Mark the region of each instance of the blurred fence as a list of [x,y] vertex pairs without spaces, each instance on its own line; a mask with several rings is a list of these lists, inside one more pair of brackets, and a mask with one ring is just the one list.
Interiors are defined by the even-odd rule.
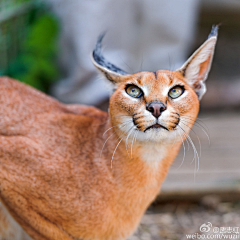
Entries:
[[42,0],[0,0],[0,75],[7,75],[13,78],[17,79],[43,91],[47,92],[52,82],[57,78],[58,72],[55,56],[57,49],[58,22],[54,15],[51,14],[47,5]]
[[36,1],[32,0],[0,0],[0,75],[8,67],[10,62],[18,55],[21,50],[23,41],[26,35],[27,31],[28,24],[31,12],[34,8]]

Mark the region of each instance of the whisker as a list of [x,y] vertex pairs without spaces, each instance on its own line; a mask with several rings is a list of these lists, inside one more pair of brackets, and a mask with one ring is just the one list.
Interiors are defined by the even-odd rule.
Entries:
[[175,139],[171,147],[173,147],[174,143],[175,145],[176,139],[176,131],[174,132],[175,134]]
[[[106,140],[104,143],[100,154],[100,158],[101,158],[103,150],[108,140],[115,134],[117,133],[113,132]],[[127,123],[124,124],[124,125],[120,127],[120,129],[126,125]]]
[[[198,117],[195,121],[195,119],[190,117],[191,116],[181,116],[187,119],[191,120],[196,123],[200,125],[201,127],[205,129],[206,133],[207,131],[208,133],[209,129],[205,122],[199,118]],[[197,122],[199,121],[202,123]]]
[[[184,129],[179,125],[180,129],[182,130],[184,135],[186,138],[187,140],[188,136],[188,135]],[[193,160],[195,159],[195,152],[194,152],[194,156]],[[189,141],[190,143],[192,142],[190,141]],[[192,149],[194,150],[194,148]],[[191,145],[192,145],[192,144],[191,143]],[[193,161],[192,161],[192,162],[193,162]]]
[[191,144],[194,152],[194,156],[192,162],[195,160],[195,166],[194,179],[195,177],[196,172],[199,170],[199,158],[198,153],[194,144],[192,141],[190,136],[188,136],[184,129],[179,125],[178,125],[181,130],[182,130],[184,134]]
[[128,156],[129,156],[128,147],[128,139],[132,132],[133,130],[134,132],[134,128],[135,126],[136,125],[132,126],[132,129],[131,127],[127,136],[125,144]]
[[[181,117],[189,120],[193,122],[194,123],[198,124],[199,125],[207,132],[209,131],[208,127],[204,122],[197,118],[195,121],[194,119],[187,116],[183,116]],[[199,121],[201,122],[198,122]]]
[[[203,127],[205,126],[203,126],[199,123],[195,122],[194,125],[195,126],[201,129],[207,137],[209,145],[211,144],[209,134],[208,136],[207,130]],[[185,122],[188,123],[192,124],[193,123],[189,122],[185,119],[184,118],[186,117],[182,117],[181,120],[184,119]]]
[[134,72],[132,68],[126,63],[120,55],[119,53],[118,56],[122,61],[130,70],[130,71]]
[[111,129],[123,124],[126,124],[132,121],[133,120],[128,120],[128,121],[118,124],[107,129],[103,134],[103,136]]
[[135,133],[133,137],[132,143],[131,146],[131,159],[132,157],[132,152],[133,144],[135,136],[137,133]]
[[[111,117],[113,118],[116,119],[114,118],[127,117],[133,117],[133,115],[119,115]],[[105,124],[111,119],[108,118],[107,120],[102,123],[98,124],[94,124],[91,126],[100,126]]]
[[[120,139],[121,139],[118,143],[113,153],[111,161],[111,167],[112,169],[112,164],[115,153],[117,149],[117,148],[123,139],[123,137],[127,134],[123,133],[121,137],[117,138]],[[135,127],[133,126],[131,126],[129,130],[127,132],[133,128]]]
[[[190,136],[187,136],[187,137],[190,141],[194,150],[194,151],[196,155],[195,167],[194,178],[194,180],[196,176],[196,172],[200,171],[199,170],[199,156],[194,144],[191,139]],[[197,165],[197,169],[196,167]]]
[[[186,141],[188,145],[187,150],[188,152],[190,148],[190,144],[187,138],[186,137],[184,141]],[[179,122],[178,127],[180,124]]]
[[100,158],[101,158],[103,150],[105,146],[105,145],[109,139],[113,136],[115,132],[111,134],[106,140],[103,145],[102,150],[101,148]]
[[177,132],[179,135],[182,141],[182,144],[184,149],[184,153],[183,158],[181,163],[177,169],[179,169],[182,165],[185,159],[185,146],[184,141],[180,133]]
[[189,128],[191,133],[191,130],[196,136],[198,140],[199,144],[200,156],[201,158],[201,143],[200,139],[194,130],[187,125],[183,123],[185,122],[182,121],[182,124]]
[[137,130],[135,140],[136,143],[137,136],[139,132]]
[[117,148],[123,139],[122,137],[121,139],[118,143],[115,149],[114,150],[111,161],[111,170],[112,168],[112,164],[115,152],[116,152]]

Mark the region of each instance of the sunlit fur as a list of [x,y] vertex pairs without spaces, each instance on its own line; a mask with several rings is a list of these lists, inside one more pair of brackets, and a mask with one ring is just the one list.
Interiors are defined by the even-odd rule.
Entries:
[[[17,240],[23,229],[16,228],[17,224],[11,220],[10,214],[33,239],[40,240],[44,239],[55,240],[91,239],[102,240],[122,240],[127,238],[136,228],[145,210],[158,194],[169,167],[174,159],[183,140],[177,135],[174,139],[174,130],[154,129],[146,133],[146,138],[140,136],[145,133],[139,130],[134,133],[123,131],[115,124],[124,124],[121,114],[133,122],[132,114],[139,112],[143,103],[138,103],[139,100],[131,100],[125,93],[123,82],[110,99],[110,115],[95,108],[78,105],[65,105],[17,81],[4,77],[0,81],[0,141],[0,196],[2,204],[0,208],[0,225],[5,225],[4,229],[0,229],[0,235],[12,240]],[[191,114],[195,119],[198,109],[198,101],[195,93],[188,90],[196,102],[195,108],[191,107],[184,114],[184,101],[176,110],[183,115]],[[136,76],[140,76],[147,81],[159,82],[154,79],[154,73],[144,73],[133,75],[133,80]],[[164,81],[169,82],[167,76],[170,72],[166,71],[158,74],[162,79],[156,86],[165,87]],[[174,117],[167,117],[162,120],[167,127],[174,128]],[[148,98],[164,97],[161,92],[152,95],[153,88]],[[141,122],[143,128],[150,124]],[[157,143],[157,133],[162,135]],[[172,73],[177,79],[178,73]],[[127,133],[130,133],[127,144]],[[167,139],[168,134],[172,140]],[[132,127],[129,122],[128,128]]]
[[[112,72],[113,65],[107,64],[103,67],[99,65],[102,61],[94,63],[114,85],[115,90],[110,99],[109,113],[103,112],[93,107],[78,105],[65,105],[26,85],[6,77],[0,78],[0,225],[0,239],[26,240],[25,233],[36,240],[123,240],[133,233],[137,227],[143,214],[149,205],[157,196],[171,164],[175,158],[183,141],[187,138],[191,144],[191,139],[187,136],[197,116],[199,109],[199,99],[206,90],[204,83],[210,67],[216,41],[216,33],[199,49],[181,69],[173,72],[169,71],[143,72],[131,75]],[[146,107],[152,102],[160,102],[165,104],[166,108],[157,120]],[[144,93],[141,98],[133,98],[126,93],[125,89],[128,84],[133,84],[139,87]],[[171,99],[168,95],[169,90],[176,85],[181,85],[185,92],[176,99]],[[156,119],[162,127],[147,129],[156,123]],[[189,79],[185,76],[194,76],[194,79]],[[202,86],[204,91],[200,91]]]

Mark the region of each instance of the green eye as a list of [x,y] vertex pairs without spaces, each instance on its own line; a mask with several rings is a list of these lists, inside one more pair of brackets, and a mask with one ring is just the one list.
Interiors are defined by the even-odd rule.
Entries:
[[172,88],[169,92],[169,96],[173,99],[177,98],[183,94],[184,90],[183,88],[179,86],[176,86]]
[[137,98],[141,97],[143,93],[141,89],[139,87],[132,85],[131,85],[127,87],[126,90],[127,94],[131,96],[132,97]]

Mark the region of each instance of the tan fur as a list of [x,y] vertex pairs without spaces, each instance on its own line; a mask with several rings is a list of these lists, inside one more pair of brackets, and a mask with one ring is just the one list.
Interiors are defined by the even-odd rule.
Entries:
[[[169,168],[179,150],[181,143],[187,136],[196,119],[199,109],[199,98],[203,95],[206,89],[204,83],[209,70],[216,40],[215,36],[208,40],[194,56],[180,70],[173,72],[169,71],[143,72],[130,75],[117,75],[95,63],[114,83],[116,89],[110,98],[109,113],[103,112],[93,107],[74,105],[64,105],[40,92],[17,81],[4,77],[0,78],[0,233],[0,239],[23,240],[27,238],[23,230],[34,240],[122,240],[127,238],[136,228],[144,212],[159,192],[161,185],[165,178]],[[157,119],[147,108],[152,102],[164,103],[166,108]],[[130,83],[139,87],[145,94],[140,98],[134,98],[127,94],[126,90]],[[180,85],[186,90],[179,98],[173,99],[169,96],[169,91],[174,87]],[[202,91],[194,88],[198,81]],[[194,78],[190,79],[184,78],[184,73]],[[157,120],[158,128],[148,128],[156,125]]]
[[[126,113],[133,114],[140,106],[125,108],[124,99],[120,101],[122,105],[118,106],[116,98],[120,98],[121,87],[113,94],[110,104],[110,115],[114,115],[109,122],[108,114],[91,107],[64,105],[27,86],[8,78],[0,78],[0,105],[0,135],[0,189],[2,201],[13,216],[33,239],[124,239],[133,232],[146,208],[154,199],[157,194],[169,168],[179,149],[181,141],[177,141],[172,148],[172,143],[166,144],[167,155],[158,163],[153,165],[141,159],[143,149],[150,148],[149,143],[134,143],[132,150],[132,159],[127,152],[123,142],[118,147],[113,159],[113,165],[111,169],[111,161],[113,152],[118,142],[118,135],[111,129],[103,135],[107,129],[121,122],[121,117],[117,118],[113,117]],[[195,119],[198,112],[198,100],[192,89],[187,108],[182,103],[179,107],[179,114],[191,114]],[[132,79],[125,79],[131,82],[134,78],[153,89],[152,80],[155,76],[151,73],[134,74]],[[158,79],[164,84],[168,84],[169,72],[158,72]],[[157,91],[153,91],[149,97],[149,101],[156,98],[166,99]],[[105,145],[101,155],[101,151],[104,141],[113,134],[113,135]],[[184,81],[177,77],[175,81]],[[171,119],[167,124],[171,125]]]

